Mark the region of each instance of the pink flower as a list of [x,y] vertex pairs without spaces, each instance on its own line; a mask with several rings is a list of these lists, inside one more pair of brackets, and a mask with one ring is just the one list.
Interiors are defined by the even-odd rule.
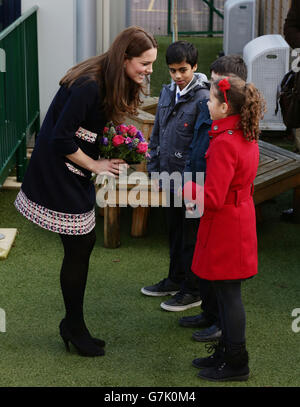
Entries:
[[117,131],[121,133],[122,134],[123,134],[127,133],[128,129],[128,127],[126,125],[122,124],[116,127]]
[[108,133],[109,129],[108,127],[104,127],[103,132],[104,134]]
[[137,148],[137,152],[140,153],[146,153],[148,149],[148,143],[146,142],[142,142],[138,144]]
[[122,135],[117,135],[112,138],[112,142],[115,147],[117,147],[124,143],[125,139]]
[[129,125],[127,129],[128,134],[132,136],[136,135],[137,131],[138,131],[136,127],[132,125]]
[[125,144],[129,144],[132,143],[132,139],[130,137],[126,137],[125,142]]

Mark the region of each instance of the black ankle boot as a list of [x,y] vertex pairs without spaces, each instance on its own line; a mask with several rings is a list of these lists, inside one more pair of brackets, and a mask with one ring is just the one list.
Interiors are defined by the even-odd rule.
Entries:
[[198,375],[198,377],[211,381],[244,381],[248,380],[249,375],[248,358],[248,353],[245,347],[245,344],[235,344],[225,343],[225,350],[217,365],[213,367],[203,369]]
[[200,368],[204,368],[213,367],[217,365],[221,358],[223,354],[224,350],[224,343],[221,339],[217,344],[212,344],[210,345],[206,344],[205,347],[206,348],[208,353],[210,353],[214,352],[213,354],[207,357],[199,358],[197,358],[192,361],[192,365],[200,369]]
[[[67,325],[67,320],[63,319],[60,324],[59,328],[60,330],[60,334],[65,344],[66,350],[70,352],[69,342],[73,344],[77,351],[81,356],[88,356],[92,357],[97,356],[102,356],[105,354],[104,350],[100,346],[96,344],[95,339],[91,337],[87,330],[82,332],[81,334],[75,334],[77,335],[72,334],[72,333]],[[105,343],[101,340],[96,340],[100,343]]]

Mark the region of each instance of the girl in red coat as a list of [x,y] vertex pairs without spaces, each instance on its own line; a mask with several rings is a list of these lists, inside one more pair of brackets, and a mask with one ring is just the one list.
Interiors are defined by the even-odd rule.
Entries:
[[257,171],[259,160],[258,138],[259,132],[259,122],[264,111],[264,102],[260,94],[253,84],[247,84],[238,77],[231,76],[212,83],[208,105],[212,121],[211,140],[206,154],[207,170],[204,190],[198,185],[188,181],[184,188],[184,198],[202,205],[204,196],[204,214],[200,223],[192,267],[193,272],[200,277],[211,281],[216,292],[221,320],[222,337],[218,344],[214,345],[215,353],[209,357],[194,359],[193,365],[202,369],[198,376],[210,380],[247,380],[249,375],[248,356],[245,345],[245,313],[241,296],[241,282],[257,274],[257,243],[255,210],[253,200],[253,184]]

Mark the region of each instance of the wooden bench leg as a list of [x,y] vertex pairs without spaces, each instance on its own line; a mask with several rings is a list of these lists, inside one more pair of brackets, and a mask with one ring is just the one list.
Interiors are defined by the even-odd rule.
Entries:
[[147,222],[150,209],[150,207],[138,207],[133,209],[132,220],[131,232],[131,236],[136,237],[141,237],[145,235],[147,228]]
[[295,188],[294,189],[293,202],[294,216],[295,222],[300,223],[300,186],[299,186]]
[[116,248],[120,246],[120,207],[112,207],[106,206],[104,209],[104,247],[109,248]]

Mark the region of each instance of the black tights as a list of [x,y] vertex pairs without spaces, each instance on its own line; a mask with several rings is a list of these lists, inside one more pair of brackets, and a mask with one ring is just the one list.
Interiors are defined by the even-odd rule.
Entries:
[[246,317],[241,295],[241,282],[239,281],[228,282],[224,281],[213,281],[213,286],[217,296],[220,320],[222,332],[223,340],[233,344],[240,344],[245,342]]
[[60,234],[64,249],[64,257],[61,270],[60,279],[61,286],[66,312],[66,318],[69,328],[73,334],[77,334],[81,333],[87,329],[85,325],[83,313],[83,303],[89,265],[89,261],[96,239],[95,229],[93,229],[90,233],[82,235],[66,235]]

